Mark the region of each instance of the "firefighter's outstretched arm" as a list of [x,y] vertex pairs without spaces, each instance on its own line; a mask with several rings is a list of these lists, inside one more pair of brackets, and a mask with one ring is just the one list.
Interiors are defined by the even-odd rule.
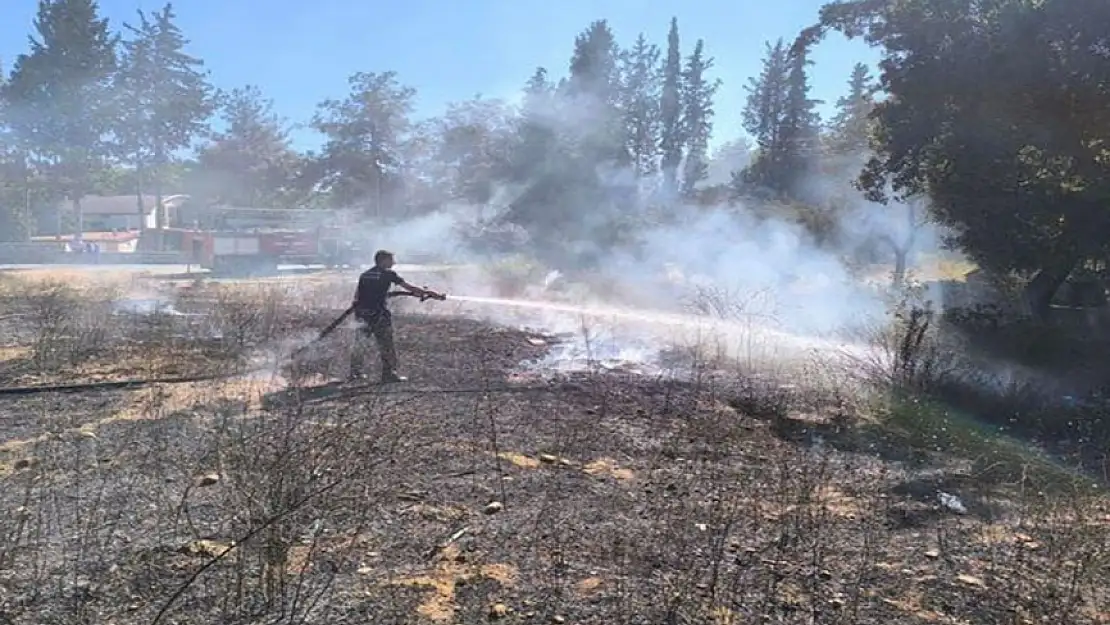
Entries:
[[423,288],[412,285],[406,281],[402,280],[399,283],[399,287],[400,286],[408,292],[421,297],[426,297],[430,292]]
[[434,291],[412,285],[402,279],[398,284],[405,290],[423,299],[445,299],[444,295]]

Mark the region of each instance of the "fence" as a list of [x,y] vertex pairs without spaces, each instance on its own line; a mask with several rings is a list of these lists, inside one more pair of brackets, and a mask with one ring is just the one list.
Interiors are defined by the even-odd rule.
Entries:
[[103,252],[98,255],[65,252],[61,245],[51,242],[46,243],[0,243],[0,265],[29,264],[185,264],[189,262],[187,254],[177,251],[156,252],[150,251],[129,253],[111,252]]

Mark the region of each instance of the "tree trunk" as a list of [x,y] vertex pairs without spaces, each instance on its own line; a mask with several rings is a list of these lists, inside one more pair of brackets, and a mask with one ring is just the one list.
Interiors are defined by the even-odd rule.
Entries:
[[908,260],[908,249],[894,247],[895,260],[895,264],[892,276],[892,285],[896,290],[904,286],[906,277]]
[[1071,273],[1078,261],[1077,257],[1071,256],[1041,268],[1025,288],[1023,298],[1028,312],[1036,319],[1040,321],[1047,321],[1053,297]]
[[84,229],[83,210],[80,196],[72,198],[72,204],[76,222],[75,228],[76,232],[75,233],[83,238]]
[[906,277],[908,270],[909,257],[914,247],[916,239],[916,230],[911,230],[905,241],[901,244],[897,243],[892,236],[884,236],[883,239],[888,243],[891,248],[895,258],[895,264],[892,274],[892,288],[899,289],[905,285]]
[[154,196],[155,208],[155,214],[156,244],[155,251],[164,251],[165,238],[166,218],[165,209],[163,201],[162,176],[165,170],[165,163],[166,159],[163,151],[160,147],[156,149],[154,156],[154,170],[152,178],[152,188]]
[[145,208],[143,188],[144,184],[144,164],[141,158],[136,159],[136,189],[137,207],[139,219],[140,242],[146,234],[146,222],[145,218],[147,213]]

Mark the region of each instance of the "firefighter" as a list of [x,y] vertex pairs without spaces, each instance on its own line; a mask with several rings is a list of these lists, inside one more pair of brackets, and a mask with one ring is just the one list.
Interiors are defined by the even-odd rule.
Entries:
[[[403,382],[407,379],[397,374],[397,358],[394,342],[391,314],[387,305],[387,299],[390,295],[390,287],[395,284],[423,300],[428,298],[443,299],[443,295],[408,283],[393,271],[394,257],[392,251],[378,250],[374,256],[374,266],[360,275],[352,307],[356,318],[360,323],[359,339],[373,337],[376,341],[382,365],[382,383]],[[353,349],[350,378],[360,378],[365,376],[363,369],[365,343],[360,339]]]

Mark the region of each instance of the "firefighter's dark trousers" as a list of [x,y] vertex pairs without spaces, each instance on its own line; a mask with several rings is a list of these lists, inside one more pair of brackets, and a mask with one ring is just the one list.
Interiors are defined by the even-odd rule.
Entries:
[[397,356],[394,344],[393,330],[391,316],[386,314],[364,315],[358,317],[360,326],[352,352],[351,369],[352,374],[360,374],[364,373],[365,352],[367,351],[369,338],[373,338],[377,345],[382,366],[382,375],[395,374],[397,367]]

